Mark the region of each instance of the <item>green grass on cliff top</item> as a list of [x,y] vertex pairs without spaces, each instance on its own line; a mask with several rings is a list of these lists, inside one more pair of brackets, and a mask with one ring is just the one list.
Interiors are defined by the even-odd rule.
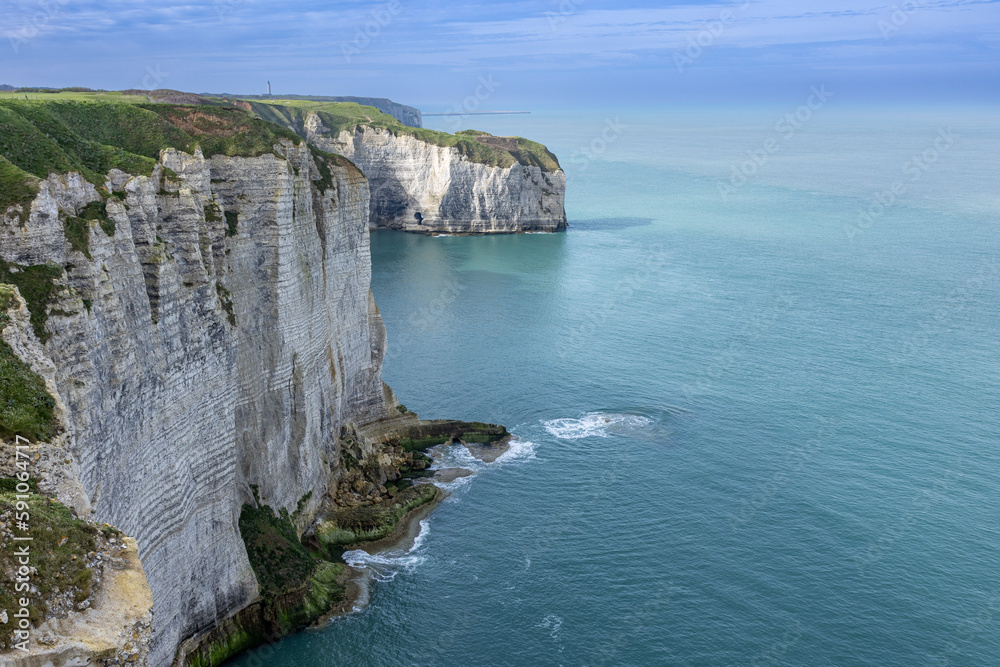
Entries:
[[67,100],[60,94],[38,94],[39,100],[10,99],[0,95],[0,211],[30,201],[37,192],[37,182],[52,173],[78,172],[95,185],[103,185],[106,172],[114,167],[133,174],[151,174],[162,150],[170,147],[190,153],[200,146],[205,155],[257,156],[272,152],[277,141],[284,139],[300,144],[301,138],[286,129],[253,117],[239,109],[214,106],[186,106],[97,100],[89,101]]
[[316,113],[331,135],[337,135],[346,130],[351,132],[360,125],[386,129],[395,136],[412,136],[423,142],[444,147],[454,147],[471,161],[504,168],[519,164],[539,167],[545,171],[552,172],[561,170],[557,157],[541,144],[518,137],[502,138],[474,130],[453,134],[422,128],[410,127],[375,108],[347,102],[325,102],[295,99],[289,100],[276,99],[263,102],[252,100],[242,100],[257,116],[300,133],[304,132],[304,123],[309,113]]
[[[273,151],[273,146],[283,138],[299,145],[308,113],[315,112],[333,135],[364,125],[386,129],[396,136],[410,136],[435,146],[452,147],[472,161],[506,169],[517,164],[536,166],[550,172],[561,170],[557,158],[541,144],[518,137],[505,138],[474,131],[452,134],[407,126],[377,109],[353,103],[337,103],[296,99],[267,101],[215,99],[179,94],[181,98],[195,100],[197,104],[155,104],[145,95],[68,90],[62,91],[0,94],[0,213],[17,204],[25,205],[37,195],[40,180],[52,173],[77,172],[96,185],[101,186],[108,171],[115,168],[133,174],[151,175],[162,149],[172,148],[192,153],[199,146],[205,155],[258,156]],[[314,149],[322,170],[323,158],[348,166],[347,159],[338,160]]]
[[102,101],[109,102],[142,103],[150,101],[147,95],[126,94],[122,92],[108,91],[99,91],[79,89],[65,89],[42,91],[38,89],[27,88],[22,90],[0,92],[0,99],[47,101],[76,101],[87,102]]

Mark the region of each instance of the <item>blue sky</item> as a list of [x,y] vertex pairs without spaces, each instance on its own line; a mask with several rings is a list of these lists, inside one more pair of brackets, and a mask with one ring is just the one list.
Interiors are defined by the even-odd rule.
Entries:
[[389,0],[382,2],[278,2],[267,0],[211,0],[183,3],[166,0],[4,0],[0,9],[0,84],[61,86],[80,85],[112,89],[166,87],[201,92],[261,92],[270,79],[276,93],[376,95],[421,105],[427,111],[448,109],[475,92],[482,78],[496,85],[485,106],[501,108],[628,99],[637,104],[670,105],[780,103],[798,99],[810,85],[824,84],[837,91],[842,103],[867,104],[969,102],[993,104],[1000,98],[1000,0],[913,0],[886,4],[877,0],[689,2],[558,0],[448,4],[418,0]]

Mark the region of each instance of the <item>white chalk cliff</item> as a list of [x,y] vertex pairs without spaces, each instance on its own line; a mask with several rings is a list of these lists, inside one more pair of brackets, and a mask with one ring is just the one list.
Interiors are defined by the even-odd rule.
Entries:
[[362,125],[336,133],[326,129],[318,114],[309,114],[306,119],[302,134],[309,142],[323,150],[347,156],[361,169],[371,183],[371,226],[418,232],[473,233],[555,232],[566,229],[565,196],[566,179],[563,170],[518,163],[505,167],[474,161],[454,146],[442,146],[426,142],[411,134],[397,134],[385,128]]
[[237,527],[242,503],[253,502],[252,487],[269,506],[294,512],[301,524],[311,521],[325,492],[337,483],[341,429],[385,418],[387,399],[381,377],[386,332],[370,291],[369,192],[365,176],[342,160],[321,168],[308,146],[285,140],[260,157],[208,157],[166,149],[151,177],[110,171],[108,189],[126,194],[106,198],[107,215],[117,224],[112,237],[91,222],[88,257],[69,243],[62,219],[101,199],[96,187],[73,172],[44,179],[25,222],[14,212],[0,219],[0,259],[23,266],[54,263],[64,268],[58,295],[50,306],[43,345],[25,325],[17,329],[33,370],[49,380],[63,434],[45,449],[53,463],[43,475],[59,498],[93,520],[112,524],[136,540],[153,601],[152,666],[170,665],[181,641],[217,624],[255,599],[258,586]]
[[[94,585],[44,592],[54,601],[34,623],[29,652],[12,651],[15,617],[0,608],[0,664],[16,667],[203,665],[210,656],[230,655],[291,631],[323,615],[338,595],[324,541],[346,533],[361,541],[371,526],[351,524],[354,508],[389,514],[430,502],[437,493],[393,482],[430,464],[412,443],[476,435],[475,443],[510,437],[502,426],[455,422],[422,422],[399,404],[381,378],[387,335],[371,292],[370,226],[425,232],[490,233],[565,230],[565,175],[548,149],[527,140],[468,133],[459,137],[410,128],[389,117],[365,126],[375,109],[350,105],[349,131],[328,131],[317,113],[257,105],[269,123],[233,107],[62,103],[45,106],[10,101],[0,105],[0,367],[5,373],[0,391],[0,547],[14,540],[15,437],[30,437],[34,504],[71,507],[96,537],[68,543],[86,564]],[[284,553],[299,554],[301,571],[277,575]],[[7,580],[17,565],[7,551],[0,551],[0,574]],[[272,538],[284,540],[288,552],[272,549]],[[81,523],[62,507],[66,525]],[[320,542],[307,551],[300,537]],[[315,602],[322,588],[327,608]],[[0,588],[2,605],[13,604]]]

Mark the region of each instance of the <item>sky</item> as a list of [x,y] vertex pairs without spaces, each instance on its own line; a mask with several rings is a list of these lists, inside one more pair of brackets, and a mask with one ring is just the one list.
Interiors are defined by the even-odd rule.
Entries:
[[483,110],[627,100],[637,105],[748,105],[797,101],[813,86],[828,86],[845,104],[902,105],[954,103],[993,106],[1000,98],[1000,0],[829,0],[821,3],[787,0],[652,2],[641,0],[551,0],[516,2],[448,3],[413,0],[326,2],[303,0],[292,3],[267,0],[207,0],[200,2],[125,0],[1,0],[0,82],[20,86],[85,86],[110,90],[168,88],[197,92],[263,93],[269,80],[275,94],[352,95],[387,97],[431,111],[447,111],[473,102]]

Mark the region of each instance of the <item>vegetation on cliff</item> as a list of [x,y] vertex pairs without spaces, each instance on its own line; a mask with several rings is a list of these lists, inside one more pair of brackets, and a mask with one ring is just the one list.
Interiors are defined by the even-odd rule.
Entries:
[[[12,348],[0,339],[0,438],[10,440],[18,436],[37,442],[50,440],[55,435],[57,426],[54,414],[55,401],[48,392],[44,380],[31,370],[29,366],[15,354]],[[0,332],[9,324],[8,310],[15,305],[15,294],[12,285],[2,284],[4,278],[0,272]]]
[[277,515],[267,506],[255,507],[246,503],[242,509],[239,521],[240,530],[252,566],[263,596],[273,596],[300,585],[308,579],[316,568],[315,559],[300,542],[294,526],[286,513]]
[[[41,342],[46,342],[50,336],[44,329],[48,316],[48,306],[61,288],[53,281],[63,276],[63,268],[55,264],[49,264],[26,266],[6,262],[0,259],[0,284],[16,285],[24,299],[30,312],[30,319],[35,333]],[[10,301],[0,303],[4,315]]]
[[0,213],[15,205],[28,203],[38,192],[38,181],[54,173],[78,172],[94,185],[103,186],[108,171],[115,168],[133,174],[151,175],[162,149],[173,148],[191,153],[199,146],[205,155],[257,156],[274,151],[275,144],[284,139],[300,145],[302,139],[293,132],[249,115],[236,108],[221,106],[196,106],[98,101],[66,101],[56,98],[49,100],[0,100]]
[[[34,481],[28,485],[33,490],[26,494],[17,494],[17,480],[3,477],[0,481],[0,574],[6,582],[0,588],[0,611],[7,611],[7,623],[0,622],[0,651],[11,648],[12,632],[17,621],[13,614],[22,607],[15,603],[22,597],[30,598],[29,621],[36,627],[51,615],[62,616],[86,603],[92,592],[100,560],[96,557],[102,542],[110,536],[113,529],[103,536],[97,527],[78,518],[73,511],[53,499],[35,492]],[[15,545],[29,544],[30,561],[29,566],[35,570],[28,579],[33,589],[29,592],[16,592],[14,586],[20,565],[15,552]],[[28,533],[18,530],[18,515],[27,514]],[[31,543],[14,543],[15,534],[32,537]]]
[[[77,172],[100,189],[109,170],[116,168],[131,174],[151,175],[162,149],[171,148],[191,153],[199,146],[205,155],[257,156],[272,152],[277,141],[284,139],[300,144],[309,113],[316,113],[326,128],[336,135],[363,126],[385,129],[395,136],[410,136],[432,145],[453,148],[470,161],[507,169],[515,165],[536,166],[548,172],[561,170],[557,158],[542,144],[518,137],[497,137],[473,130],[453,134],[408,126],[375,108],[351,102],[326,102],[297,99],[271,102],[214,99],[190,95],[176,98],[188,104],[164,104],[147,102],[151,97],[79,90],[36,93],[29,99],[0,99],[0,215],[13,206],[22,205],[21,220],[27,217],[27,206],[39,191],[39,181],[54,173]],[[348,159],[313,149],[320,171],[319,188],[331,186],[328,163],[354,168]]]
[[363,505],[355,507],[340,508],[330,511],[317,529],[316,534],[320,543],[329,554],[337,553],[352,544],[380,540],[392,534],[403,517],[409,512],[433,501],[438,490],[433,484],[421,484],[403,489],[390,502],[374,505]]
[[[294,515],[285,510],[276,511],[261,502],[257,487],[251,486],[255,503],[243,505],[239,521],[239,529],[260,590],[260,597],[250,605],[193,643],[187,651],[186,664],[196,667],[215,667],[235,655],[267,641],[273,641],[318,620],[346,602],[346,590],[341,580],[346,567],[340,560],[345,549],[353,545],[382,539],[392,534],[410,512],[433,501],[439,490],[433,485],[392,484],[392,497],[374,502],[365,492],[379,493],[373,487],[386,472],[373,457],[360,462],[344,451],[343,460],[348,472],[341,484],[350,487],[346,480],[353,480],[358,491],[351,493],[351,505],[346,507],[329,506],[312,534],[303,540],[299,538],[294,520],[311,497],[311,493],[302,498]],[[412,455],[402,455],[393,465],[413,460]],[[400,470],[389,471],[395,480],[400,478]],[[401,447],[391,446],[392,451],[402,454]]]
[[325,560],[306,548],[299,539],[294,525],[287,511],[274,512],[271,507],[259,503],[245,504],[240,515],[239,526],[250,563],[260,587],[260,598],[198,640],[187,654],[185,663],[190,667],[215,667],[242,652],[270,641],[274,641],[320,619],[345,599],[345,589],[339,582],[345,565]]
[[2,155],[0,155],[0,215],[14,205],[22,205],[21,220],[25,222],[30,212],[27,205],[39,192],[38,179],[13,164]]
[[494,137],[487,133],[473,130],[451,134],[423,128],[410,127],[375,108],[348,102],[325,102],[295,99],[269,102],[246,100],[239,102],[261,118],[283,126],[301,135],[305,135],[305,123],[310,113],[315,113],[329,132],[335,136],[345,131],[354,132],[356,128],[365,126],[384,129],[396,136],[411,136],[425,143],[443,147],[453,147],[470,161],[506,169],[517,164],[539,167],[545,171],[553,172],[561,169],[557,158],[544,145],[518,137]]

